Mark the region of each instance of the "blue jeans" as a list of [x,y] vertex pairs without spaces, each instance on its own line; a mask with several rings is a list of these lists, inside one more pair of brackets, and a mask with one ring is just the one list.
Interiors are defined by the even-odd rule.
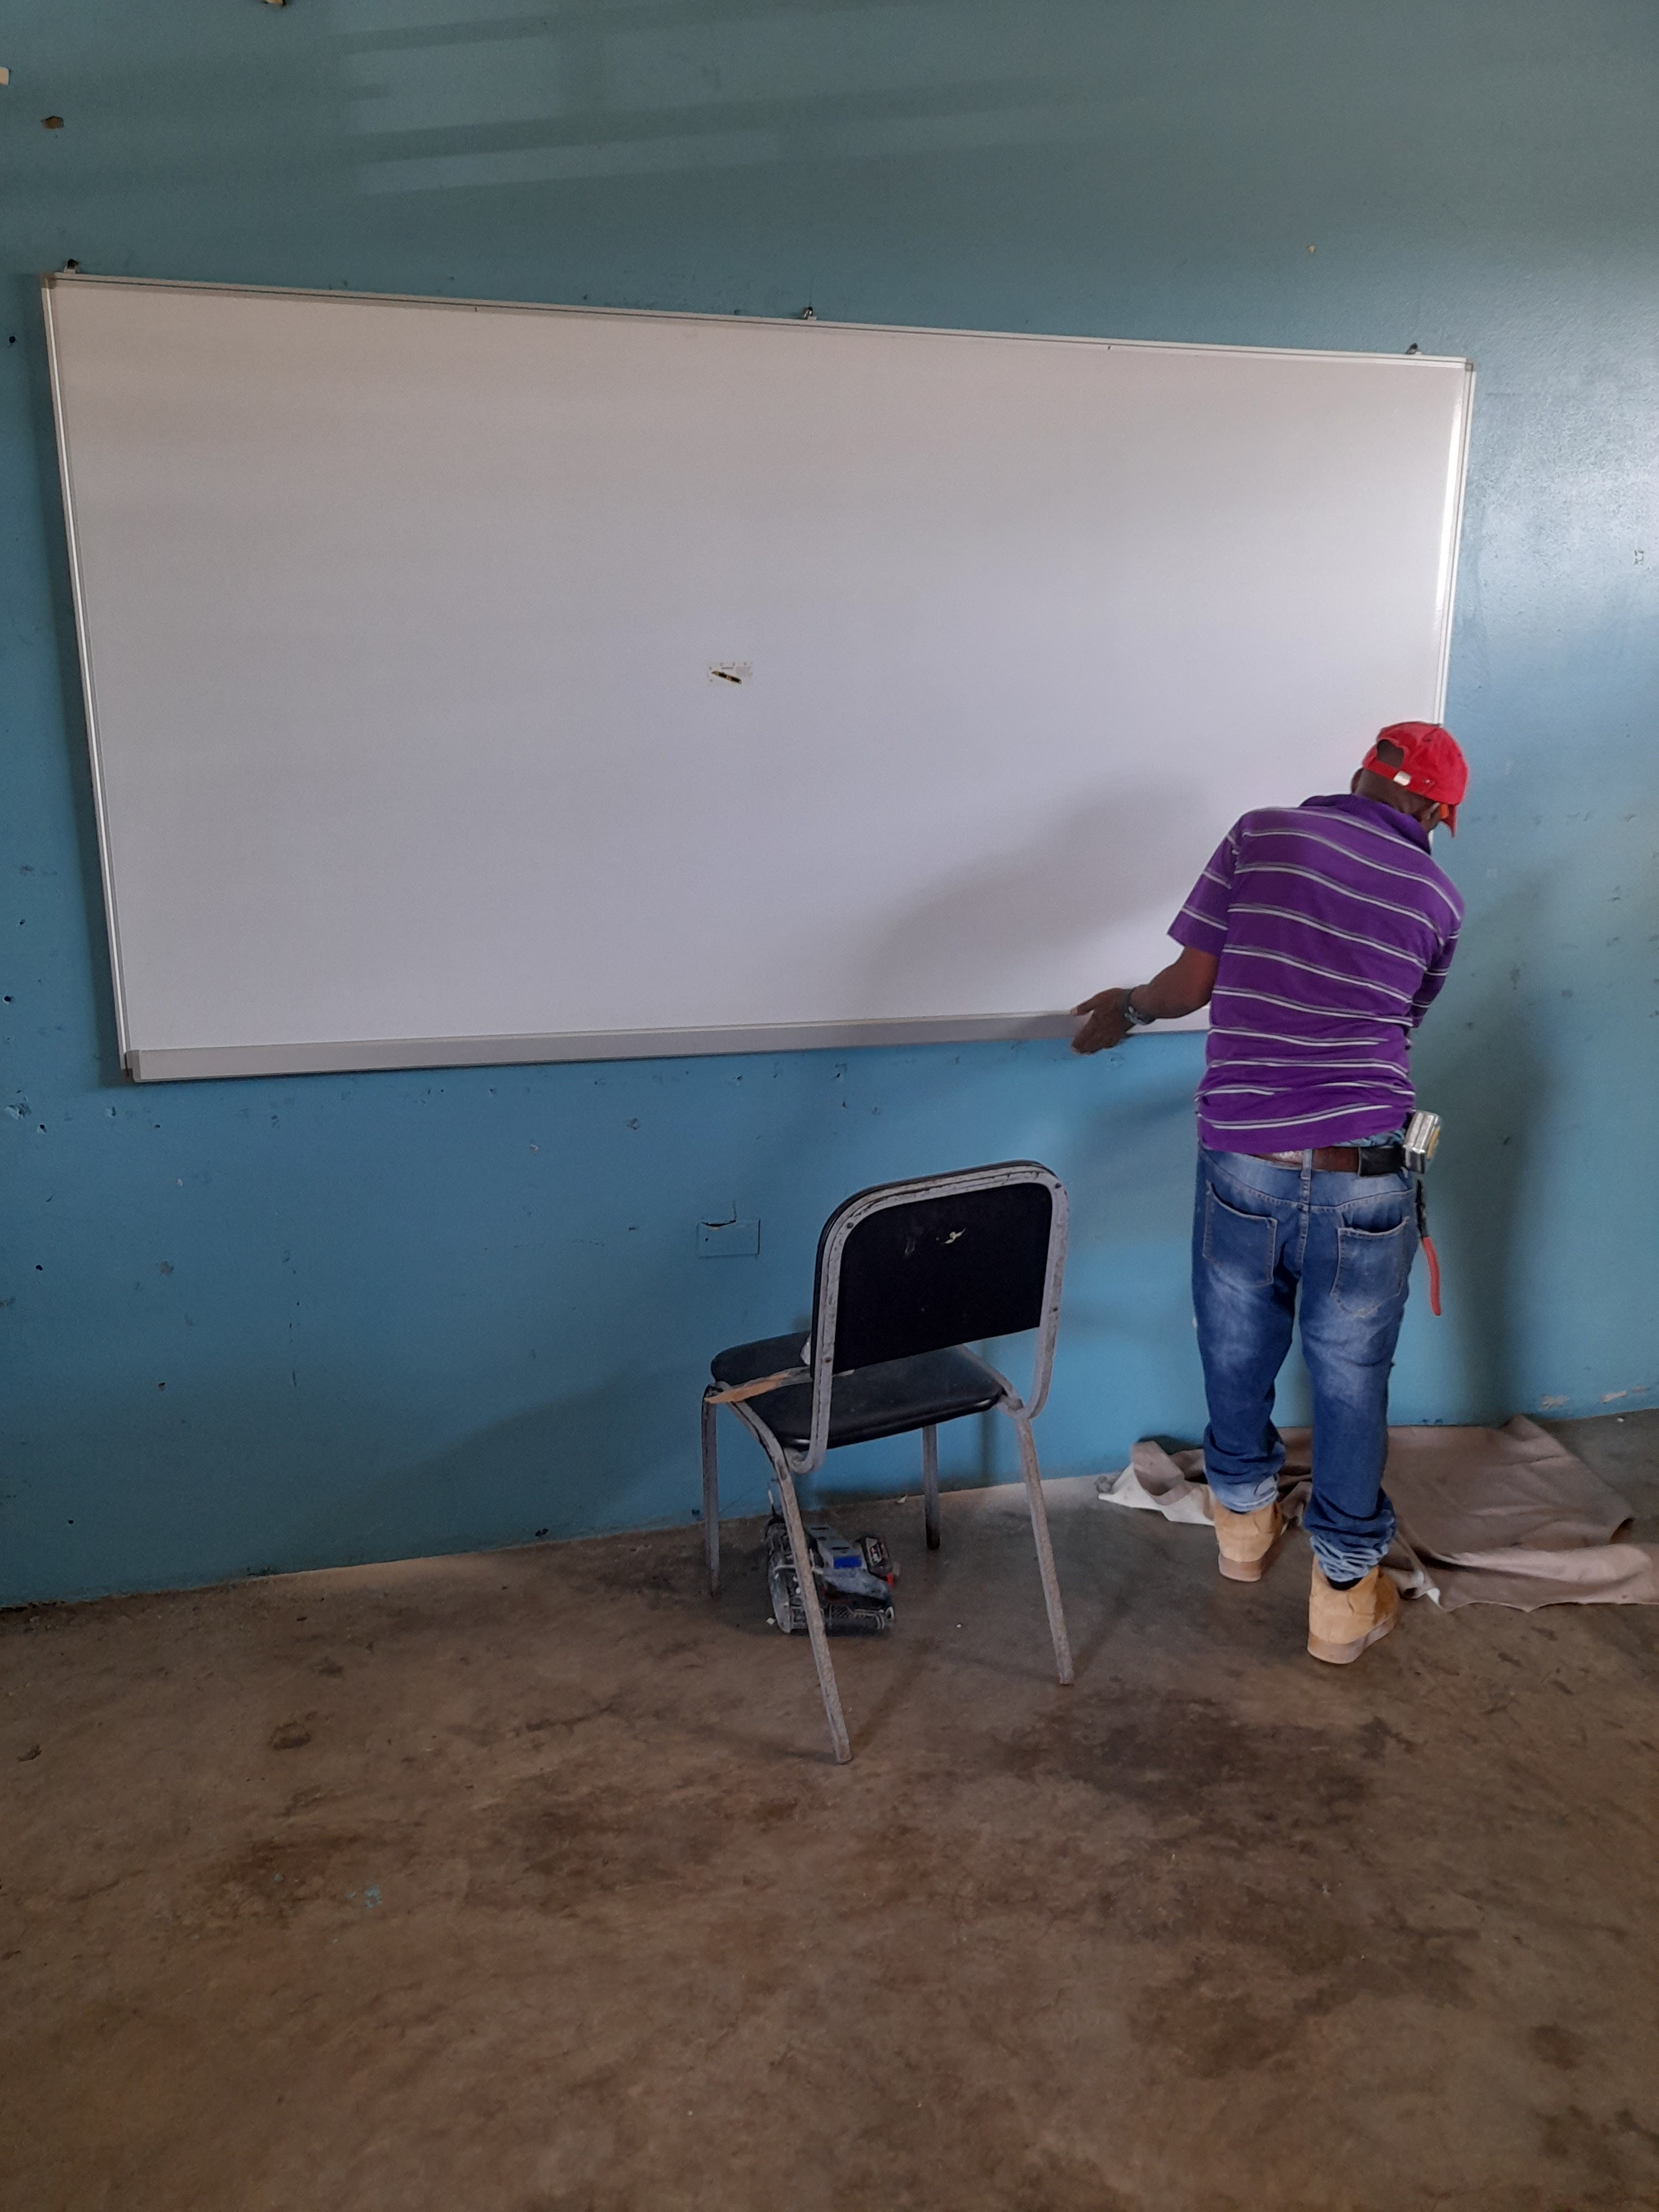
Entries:
[[1276,1379],[1290,1346],[1299,1295],[1302,1346],[1313,1388],[1313,1480],[1304,1524],[1327,1579],[1349,1583],[1381,1560],[1394,1534],[1395,1514],[1381,1486],[1386,1455],[1388,1384],[1418,1241],[1413,1182],[1404,1170],[1370,1177],[1275,1165],[1249,1156],[1200,1150],[1193,1250],[1194,1297],[1210,1419],[1204,1441],[1206,1478],[1221,1504],[1241,1512],[1273,1501],[1285,1450],[1273,1419]]

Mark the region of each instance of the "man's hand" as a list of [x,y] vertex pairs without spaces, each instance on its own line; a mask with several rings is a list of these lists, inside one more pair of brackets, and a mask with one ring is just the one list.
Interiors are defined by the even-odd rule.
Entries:
[[[1175,961],[1146,982],[1133,987],[1137,1012],[1149,1020],[1181,1018],[1208,1003],[1215,983],[1218,963],[1217,956],[1187,947]],[[1072,1042],[1073,1051],[1085,1055],[1116,1047],[1129,1031],[1123,1009],[1131,992],[1120,988],[1103,990],[1072,1010],[1075,1015],[1087,1018]]]
[[1073,1009],[1073,1014],[1088,1018],[1072,1040],[1072,1051],[1086,1056],[1117,1046],[1129,1031],[1123,1010],[1129,992],[1119,987],[1101,991]]

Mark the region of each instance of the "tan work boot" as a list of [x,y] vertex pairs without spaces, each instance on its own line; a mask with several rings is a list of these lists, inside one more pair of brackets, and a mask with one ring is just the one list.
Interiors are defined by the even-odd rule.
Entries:
[[1308,1650],[1315,1658],[1335,1665],[1348,1664],[1395,1626],[1401,1605],[1397,1591],[1379,1565],[1350,1589],[1336,1589],[1327,1581],[1316,1562],[1313,1568],[1310,1599]]
[[1224,1578],[1253,1583],[1262,1577],[1283,1532],[1282,1517],[1276,1500],[1244,1514],[1226,1509],[1212,1492],[1212,1511],[1219,1548],[1218,1570]]

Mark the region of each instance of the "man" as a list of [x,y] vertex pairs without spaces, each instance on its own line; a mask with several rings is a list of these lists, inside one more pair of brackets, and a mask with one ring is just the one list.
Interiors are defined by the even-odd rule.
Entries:
[[1314,1550],[1308,1650],[1330,1663],[1348,1663],[1395,1626],[1399,1596],[1380,1569],[1395,1524],[1381,1483],[1386,1455],[1388,1382],[1417,1241],[1413,1186],[1400,1140],[1414,1104],[1407,1043],[1447,975],[1462,917],[1461,898],[1431,855],[1431,834],[1443,820],[1454,831],[1468,774],[1462,750],[1439,725],[1408,721],[1383,729],[1346,794],[1248,813],[1227,834],[1169,932],[1185,950],[1150,982],[1088,999],[1073,1049],[1085,1054],[1117,1045],[1131,1028],[1212,1006],[1198,1109],[1200,1151],[1193,1247],[1194,1299],[1210,1418],[1203,1444],[1224,1577],[1254,1582],[1269,1564],[1282,1528],[1277,1493],[1285,1448],[1272,1419],[1276,1378],[1288,1350],[1299,1296],[1302,1343],[1313,1387],[1313,1482],[1305,1523]]

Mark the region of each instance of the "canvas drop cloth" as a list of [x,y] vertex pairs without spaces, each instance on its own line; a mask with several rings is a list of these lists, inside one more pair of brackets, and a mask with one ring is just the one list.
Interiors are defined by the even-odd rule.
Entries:
[[[1560,1602],[1659,1603],[1659,1548],[1620,1540],[1633,1518],[1630,1503],[1536,1424],[1519,1415],[1498,1430],[1474,1427],[1391,1427],[1385,1486],[1395,1509],[1399,1534],[1384,1565],[1403,1593],[1429,1596],[1445,1609],[1484,1601],[1526,1610]],[[1100,1478],[1097,1492],[1103,1503],[1158,1512],[1172,1522],[1210,1524],[1211,1500],[1199,1449],[1168,1453],[1154,1443],[1136,1443],[1127,1468]],[[1279,1499],[1287,1521],[1298,1521],[1309,1494],[1309,1431],[1287,1431]]]

